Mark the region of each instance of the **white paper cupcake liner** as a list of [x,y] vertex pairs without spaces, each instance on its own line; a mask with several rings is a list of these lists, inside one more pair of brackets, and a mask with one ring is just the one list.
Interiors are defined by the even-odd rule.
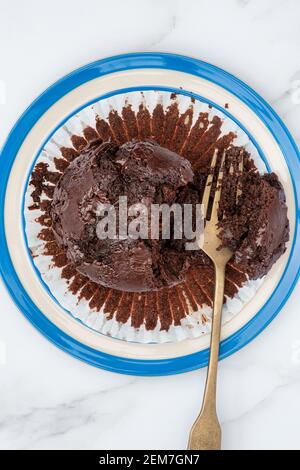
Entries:
[[[68,313],[89,327],[103,334],[124,340],[144,343],[155,342],[153,343],[175,342],[209,333],[211,328],[211,307],[203,305],[196,312],[191,308],[189,313],[178,326],[171,325],[168,331],[162,331],[159,319],[154,330],[147,330],[144,323],[138,328],[131,327],[131,318],[124,324],[117,321],[115,317],[108,319],[103,307],[98,311],[90,309],[89,302],[74,295],[68,289],[69,283],[61,277],[62,269],[55,266],[51,257],[44,254],[45,242],[38,237],[42,227],[36,219],[43,213],[39,210],[31,210],[27,209],[34,203],[31,196],[33,189],[32,185],[28,185],[25,196],[24,214],[25,218],[25,229],[28,246],[32,255],[32,259],[44,285],[48,288],[56,302]],[[158,103],[162,104],[165,110],[174,100],[169,92],[153,90],[147,90],[142,92],[132,92],[124,94],[119,94],[99,101],[86,107],[70,118],[56,131],[37,157],[36,164],[41,162],[48,163],[50,171],[55,171],[54,158],[61,157],[60,147],[72,147],[71,136],[76,135],[83,136],[84,129],[88,126],[95,128],[96,118],[107,120],[110,111],[115,110],[120,113],[125,105],[131,105],[133,111],[137,113],[142,102],[151,114]],[[198,100],[192,101],[189,96],[181,95],[176,95],[180,113],[184,113],[189,107],[193,107],[193,115],[192,128],[200,113],[208,113],[210,122],[215,115],[223,120],[221,137],[233,131],[236,135],[234,145],[245,147],[253,159],[259,171],[265,171],[265,166],[256,148],[247,135],[233,120],[219,110]],[[228,298],[223,309],[223,323],[227,322],[240,313],[244,305],[253,298],[262,280],[246,282],[233,298]],[[42,199],[48,199],[43,193]]]

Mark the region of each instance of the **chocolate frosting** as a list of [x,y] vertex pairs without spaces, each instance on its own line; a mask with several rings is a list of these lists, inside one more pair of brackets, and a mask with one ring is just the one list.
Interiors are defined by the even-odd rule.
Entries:
[[[125,291],[148,291],[174,285],[182,281],[191,263],[191,259],[195,254],[185,250],[183,244],[173,240],[146,240],[129,238],[125,239],[110,239],[100,240],[96,233],[98,203],[116,204],[119,196],[127,196],[129,205],[141,202],[148,207],[152,204],[171,204],[179,199],[183,203],[196,191],[188,186],[193,180],[194,176],[190,162],[173,152],[163,148],[153,141],[148,140],[143,142],[132,141],[120,146],[110,143],[99,144],[95,142],[70,164],[56,186],[54,193],[51,213],[53,230],[58,243],[66,249],[69,260],[75,264],[78,272],[85,275],[95,282],[105,286]],[[199,202],[199,195],[194,199]],[[183,188],[185,196],[182,201]]]

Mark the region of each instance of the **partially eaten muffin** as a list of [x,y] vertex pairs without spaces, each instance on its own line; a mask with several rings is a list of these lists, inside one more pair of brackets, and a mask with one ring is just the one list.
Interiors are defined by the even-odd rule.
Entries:
[[[141,203],[148,207],[152,204],[200,204],[210,165],[210,161],[198,171],[194,171],[189,160],[163,147],[151,140],[139,141],[134,139],[120,146],[113,143],[93,142],[74,159],[56,184],[51,208],[52,228],[58,244],[65,249],[69,259],[76,267],[77,271],[96,283],[114,289],[134,292],[151,291],[172,286],[184,281],[187,272],[194,267],[205,267],[210,263],[202,250],[186,251],[184,241],[178,240],[171,235],[170,239],[143,239],[127,238],[99,239],[96,232],[98,203],[116,205],[119,196],[127,196],[129,205]],[[260,175],[249,157],[244,155],[247,171],[241,175],[238,171],[238,158],[241,153],[240,149],[233,147],[227,151],[227,169],[224,176],[220,208],[220,243],[233,251],[235,263],[253,279],[264,276],[284,250],[290,233],[284,191],[275,173]],[[232,175],[228,170],[231,162],[237,170]],[[240,196],[236,198],[238,181]]]

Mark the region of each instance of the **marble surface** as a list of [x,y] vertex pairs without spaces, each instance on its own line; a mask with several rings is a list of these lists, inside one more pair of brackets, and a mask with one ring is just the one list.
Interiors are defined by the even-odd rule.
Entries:
[[[215,64],[235,74],[252,86],[269,101],[284,120],[299,145],[300,95],[300,2],[296,0],[142,0],[84,0],[54,0],[50,2],[1,0],[0,31],[1,57],[0,66],[0,143],[21,112],[46,87],[73,69],[101,57],[129,51],[170,51],[194,56]],[[105,372],[81,363],[57,349],[39,334],[16,309],[1,283],[0,288],[0,449],[185,449],[188,431],[199,409],[205,377],[204,370],[183,375],[163,378],[133,378]],[[299,425],[300,415],[300,288],[299,283],[281,313],[261,335],[237,354],[221,362],[218,388],[219,414],[223,430],[223,448],[228,449],[300,449]]]

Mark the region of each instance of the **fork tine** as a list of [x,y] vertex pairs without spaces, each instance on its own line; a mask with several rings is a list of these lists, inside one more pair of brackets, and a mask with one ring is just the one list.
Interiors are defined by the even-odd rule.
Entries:
[[221,193],[221,189],[224,170],[224,165],[226,152],[224,150],[222,157],[218,176],[216,184],[216,188],[212,207],[211,216],[211,220],[215,223],[219,222],[218,221],[218,209]]
[[210,169],[211,170],[207,178],[202,200],[203,212],[203,216],[205,220],[206,217],[208,208],[209,200],[211,189],[214,173],[214,170],[216,165],[218,150],[219,149],[216,149],[213,155],[213,156]]

